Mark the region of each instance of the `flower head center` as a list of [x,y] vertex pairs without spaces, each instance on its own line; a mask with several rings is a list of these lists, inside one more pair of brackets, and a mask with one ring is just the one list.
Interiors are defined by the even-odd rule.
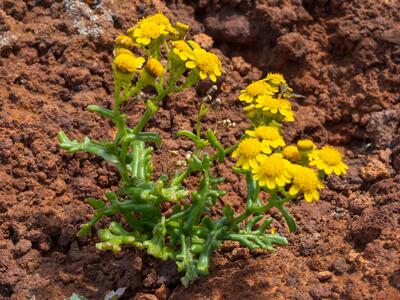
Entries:
[[253,158],[257,156],[261,151],[262,150],[262,146],[258,139],[254,138],[248,138],[241,141],[238,147],[238,151],[241,157],[242,156],[248,158]]
[[262,139],[269,140],[275,140],[281,138],[278,128],[270,126],[260,126],[255,129],[255,135],[260,138]]
[[312,169],[303,167],[299,167],[301,168],[296,169],[293,180],[294,185],[297,185],[301,191],[306,192],[311,192],[317,189],[319,180],[318,179],[316,172]]
[[270,93],[271,88],[269,84],[266,82],[261,80],[251,83],[246,89],[247,93],[253,96],[258,96],[266,93]]
[[201,71],[202,71],[207,74],[213,74],[215,69],[215,67],[217,60],[215,55],[211,53],[209,53],[202,49],[195,49],[194,52],[196,63]]
[[275,85],[279,86],[281,84],[286,84],[286,82],[282,74],[276,73],[269,73],[266,78],[266,82],[267,81],[272,84]]
[[285,147],[282,152],[283,156],[289,160],[293,162],[298,161],[301,157],[297,147],[293,145],[288,145],[290,146]]
[[154,15],[150,16],[148,19],[155,23],[159,25],[163,25],[167,26],[171,24],[170,23],[167,17],[165,17],[163,13],[159,12]]
[[284,174],[286,169],[286,167],[285,160],[279,155],[273,154],[261,162],[260,167],[260,172],[263,176],[268,177],[278,177]]
[[123,72],[124,73],[132,73],[139,70],[143,64],[145,59],[141,57],[137,57],[125,51],[117,56],[114,60],[114,62],[119,71]]
[[147,21],[148,22],[143,22],[140,28],[141,28],[142,35],[151,39],[155,39],[159,37],[163,32],[164,28],[165,30],[165,25],[159,24],[161,25],[156,24],[155,22]]
[[340,164],[342,160],[340,152],[333,148],[329,146],[325,146],[320,150],[318,151],[318,155],[320,158],[322,160],[327,164],[332,166]]

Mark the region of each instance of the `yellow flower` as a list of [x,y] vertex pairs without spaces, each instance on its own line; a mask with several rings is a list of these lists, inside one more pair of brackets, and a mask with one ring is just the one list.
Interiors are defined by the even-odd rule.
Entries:
[[293,122],[294,120],[294,113],[292,111],[288,111],[284,117],[283,121],[286,122]]
[[297,143],[298,150],[301,152],[309,152],[315,149],[316,147],[312,140],[308,139],[301,139],[303,140],[298,140]]
[[293,196],[297,195],[299,192],[303,193],[305,198],[306,202],[310,202],[313,200],[320,200],[320,195],[318,189],[322,189],[324,186],[318,177],[316,171],[310,168],[304,167],[297,165],[292,165],[291,170],[293,177],[293,183],[289,190],[289,194]]
[[241,167],[246,170],[258,166],[258,159],[262,158],[262,153],[266,150],[263,146],[261,142],[256,138],[244,138],[239,144],[236,150],[232,154],[232,158],[238,158],[236,165],[237,167]]
[[165,70],[161,62],[154,58],[149,58],[147,61],[145,66],[147,71],[153,76],[156,77],[160,77],[164,75],[165,74]]
[[261,80],[250,83],[245,89],[240,92],[239,100],[243,101],[247,103],[251,103],[256,100],[256,99],[262,95],[267,95],[272,96],[274,93],[271,86],[266,82],[264,80]]
[[117,55],[114,60],[114,63],[118,71],[122,72],[123,73],[131,73],[139,71],[145,61],[146,60],[142,57],[138,57],[132,54],[124,53]]
[[261,139],[264,147],[270,150],[266,153],[268,154],[272,152],[270,148],[270,147],[275,148],[279,147],[280,146],[285,146],[284,138],[280,135],[279,130],[277,127],[269,126],[260,126],[256,128],[254,129],[256,130],[246,130],[245,133],[251,137],[255,137]]
[[114,51],[114,56],[116,57],[121,54],[127,54],[132,56],[136,56],[129,50],[124,48],[115,48]]
[[257,101],[256,108],[260,108],[265,111],[268,111],[274,114],[280,113],[283,117],[284,115],[284,121],[294,121],[294,115],[292,110],[291,109],[291,104],[289,100],[280,98],[275,99],[270,95],[261,95],[255,100]]
[[299,152],[297,147],[294,145],[289,145],[284,148],[282,152],[283,156],[291,162],[294,163],[300,160],[301,158],[301,156]]
[[193,60],[187,61],[185,65],[188,69],[193,69],[197,67],[199,70],[199,74],[200,78],[204,80],[208,75],[211,81],[216,82],[217,80],[217,76],[221,76],[222,72],[222,66],[221,62],[217,56],[213,53],[207,51],[203,49],[197,49],[197,48],[193,50]]
[[178,21],[179,22],[176,22],[175,26],[176,28],[184,31],[188,31],[189,30],[189,26],[183,23]]
[[260,164],[254,167],[252,171],[253,173],[253,178],[258,181],[259,185],[263,187],[266,187],[271,190],[277,187],[282,187],[291,182],[291,176],[289,172],[290,164],[288,160],[284,159],[281,153],[275,153],[269,156],[263,155],[258,158]]
[[201,49],[201,47],[195,42],[191,40],[187,41],[181,40],[177,40],[179,41],[173,41],[171,42],[174,47],[173,49],[173,53],[175,53],[182,61],[186,61],[189,59],[194,60],[193,50],[196,49]]
[[176,35],[177,31],[171,24],[169,20],[162,12],[159,12],[149,17],[148,16],[147,20],[153,22],[158,25],[164,25],[167,31]]
[[132,33],[133,31],[133,38],[134,36],[136,42],[145,46],[149,45],[152,41],[157,39],[161,36],[167,34],[166,27],[164,24],[156,24],[158,23],[152,21],[148,18],[146,18],[139,22],[139,24],[128,30],[128,34]]
[[292,93],[292,90],[288,85],[282,74],[276,73],[268,73],[267,77],[265,79],[272,87],[272,88],[275,93],[279,91],[282,85],[286,88],[286,92]]
[[346,170],[348,169],[348,166],[342,162],[342,156],[340,152],[334,148],[330,146],[324,146],[322,149],[313,151],[309,156],[310,160],[311,160],[310,165],[312,166],[316,166],[319,170],[323,170],[327,175],[334,173],[337,175],[346,174]]
[[137,46],[137,45],[129,36],[125,35],[119,35],[115,40],[116,45],[119,47],[129,49],[131,50]]
[[281,85],[282,84],[287,84],[285,79],[284,78],[282,74],[278,73],[268,73],[267,78],[266,76],[265,80],[272,85],[277,86]]

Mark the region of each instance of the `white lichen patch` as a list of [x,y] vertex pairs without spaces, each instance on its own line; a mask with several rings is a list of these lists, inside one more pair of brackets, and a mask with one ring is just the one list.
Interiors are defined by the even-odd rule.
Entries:
[[65,0],[65,7],[67,12],[72,19],[73,28],[77,31],[78,34],[90,37],[96,38],[100,36],[104,31],[103,27],[108,26],[106,27],[112,26],[113,19],[112,17],[112,13],[105,7],[104,3],[105,1],[97,5],[94,9],[90,8],[87,4],[78,0]]
[[5,32],[0,34],[0,50],[11,45],[17,39],[16,36],[8,31]]

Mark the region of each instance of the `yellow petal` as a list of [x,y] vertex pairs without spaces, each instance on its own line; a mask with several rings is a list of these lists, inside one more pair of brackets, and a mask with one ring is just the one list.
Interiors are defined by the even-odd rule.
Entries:
[[274,189],[276,186],[275,181],[273,179],[269,178],[268,177],[266,181],[268,189]]
[[293,196],[296,195],[299,191],[299,189],[296,185],[292,185],[289,190],[289,194]]
[[259,154],[256,156],[256,160],[259,162],[263,162],[267,157],[267,156],[263,154]]
[[255,131],[250,130],[246,130],[245,133],[251,137],[256,137],[255,132]]
[[249,162],[250,167],[253,168],[257,167],[258,165],[257,161],[255,160],[257,159],[250,159]]
[[192,61],[188,61],[190,62],[186,62],[186,64],[185,64],[187,68],[192,69],[196,67],[196,64]]
[[335,175],[339,176],[341,174],[341,170],[339,166],[334,166],[336,167],[332,167],[333,171],[335,174]]
[[238,150],[235,150],[232,154],[231,156],[234,158],[238,157],[239,153]]
[[187,56],[185,53],[182,52],[177,55],[179,56],[181,60],[186,61],[188,57]]
[[311,203],[313,199],[312,194],[313,193],[304,193],[304,197],[307,203],[308,202],[309,203],[310,201]]
[[319,199],[320,201],[320,195],[318,191],[316,190],[311,194],[313,194],[313,198],[318,201]]
[[260,180],[259,183],[260,186],[266,187],[267,185],[267,184],[266,180]]
[[283,177],[279,177],[275,179],[276,184],[281,187],[285,185],[285,179]]
[[141,34],[141,29],[140,28],[136,28],[138,29],[134,30],[133,36],[135,37],[139,37]]
[[214,74],[218,76],[221,76],[222,75],[221,71],[218,66],[215,66],[214,70]]
[[327,165],[324,169],[324,172],[328,175],[332,174],[332,170],[333,172],[332,167],[328,167]]

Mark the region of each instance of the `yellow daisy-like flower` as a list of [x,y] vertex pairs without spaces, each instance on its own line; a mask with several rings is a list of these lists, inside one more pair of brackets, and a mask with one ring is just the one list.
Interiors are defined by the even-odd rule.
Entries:
[[187,32],[190,28],[189,26],[183,23],[178,21],[177,23],[176,21],[175,28],[178,30],[183,32]]
[[218,57],[214,53],[208,52],[203,49],[197,49],[197,48],[193,50],[193,60],[187,61],[185,65],[188,69],[193,69],[197,67],[199,70],[199,77],[203,80],[209,77],[211,81],[216,82],[217,80],[217,76],[221,76],[222,72],[222,66],[221,62]]
[[283,84],[287,85],[286,81],[283,76],[282,74],[276,73],[268,73],[267,78],[266,76],[265,80],[272,85],[277,86]]
[[136,42],[138,43],[146,46],[150,44],[153,40],[157,39],[161,36],[167,34],[166,26],[163,24],[158,24],[154,22],[147,18],[147,19],[142,20],[136,28],[135,26],[129,30],[128,29],[128,33],[131,33],[133,29],[133,38],[134,36]]
[[173,49],[173,53],[175,53],[182,61],[186,61],[189,59],[194,60],[193,50],[196,49],[201,49],[201,48],[196,42],[191,40],[187,41],[183,40],[179,40],[177,41],[173,41],[171,42],[174,48]]
[[280,135],[279,130],[277,127],[269,126],[260,126],[256,128],[254,129],[256,130],[246,130],[245,133],[251,137],[255,137],[261,139],[264,146],[270,150],[267,154],[268,154],[272,152],[270,148],[276,148],[280,146],[285,146],[284,138]]
[[147,61],[145,66],[147,71],[153,76],[156,77],[160,77],[164,75],[165,74],[165,70],[161,62],[154,58],[149,58]]
[[116,57],[121,54],[126,54],[130,55],[135,56],[134,53],[127,49],[123,48],[115,48],[113,52],[114,56],[115,57]]
[[283,121],[286,122],[293,122],[294,120],[294,115],[293,111],[287,111],[285,116],[284,117]]
[[291,170],[293,177],[293,183],[289,190],[289,194],[293,196],[297,195],[299,192],[303,193],[305,198],[306,202],[310,202],[313,200],[320,200],[320,195],[318,189],[322,189],[324,187],[323,183],[319,180],[318,176],[315,170],[297,165],[292,165]]
[[256,108],[260,108],[265,111],[268,111],[274,114],[279,113],[283,116],[285,117],[284,121],[294,121],[294,115],[292,110],[291,109],[291,104],[289,100],[280,98],[275,99],[270,95],[262,95],[257,98],[256,103],[257,101]]
[[176,34],[177,32],[177,31],[171,24],[169,20],[162,12],[160,12],[148,17],[147,20],[153,22],[158,25],[164,25],[167,31],[173,34]]
[[132,50],[133,49],[137,46],[138,46],[129,36],[125,35],[119,35],[115,40],[115,42],[118,47],[120,47]]
[[114,60],[114,63],[118,71],[122,72],[123,73],[131,73],[135,72],[140,71],[140,69],[143,65],[145,61],[146,60],[142,57],[138,57],[132,54],[124,53],[117,55]]
[[289,145],[284,148],[282,152],[283,156],[291,162],[293,163],[298,162],[301,158],[301,156],[299,152],[297,147],[294,145]]
[[251,103],[253,102],[259,97],[263,95],[267,95],[271,96],[275,93],[274,92],[272,88],[267,82],[263,80],[259,80],[251,83],[245,89],[240,92],[239,100],[243,101],[247,103]]
[[282,84],[286,89],[286,93],[287,92],[291,93],[293,91],[288,85],[282,74],[276,73],[268,73],[267,77],[265,79],[272,87],[275,93],[279,91]]
[[290,163],[288,160],[284,159],[281,153],[275,153],[269,156],[263,155],[258,158],[260,164],[256,166],[252,170],[253,174],[253,178],[258,181],[259,185],[263,187],[266,187],[271,190],[277,187],[282,187],[291,182],[291,174],[289,173]]
[[348,166],[342,162],[342,156],[340,152],[334,148],[330,146],[324,146],[322,149],[316,150],[312,152],[309,156],[310,160],[310,166],[316,166],[319,170],[323,170],[325,174],[330,174],[335,173],[336,175],[345,174]]
[[232,154],[232,158],[238,158],[236,165],[237,167],[241,167],[246,170],[258,166],[258,160],[262,156],[262,152],[265,152],[265,148],[260,141],[256,138],[244,138],[239,144],[236,150]]

